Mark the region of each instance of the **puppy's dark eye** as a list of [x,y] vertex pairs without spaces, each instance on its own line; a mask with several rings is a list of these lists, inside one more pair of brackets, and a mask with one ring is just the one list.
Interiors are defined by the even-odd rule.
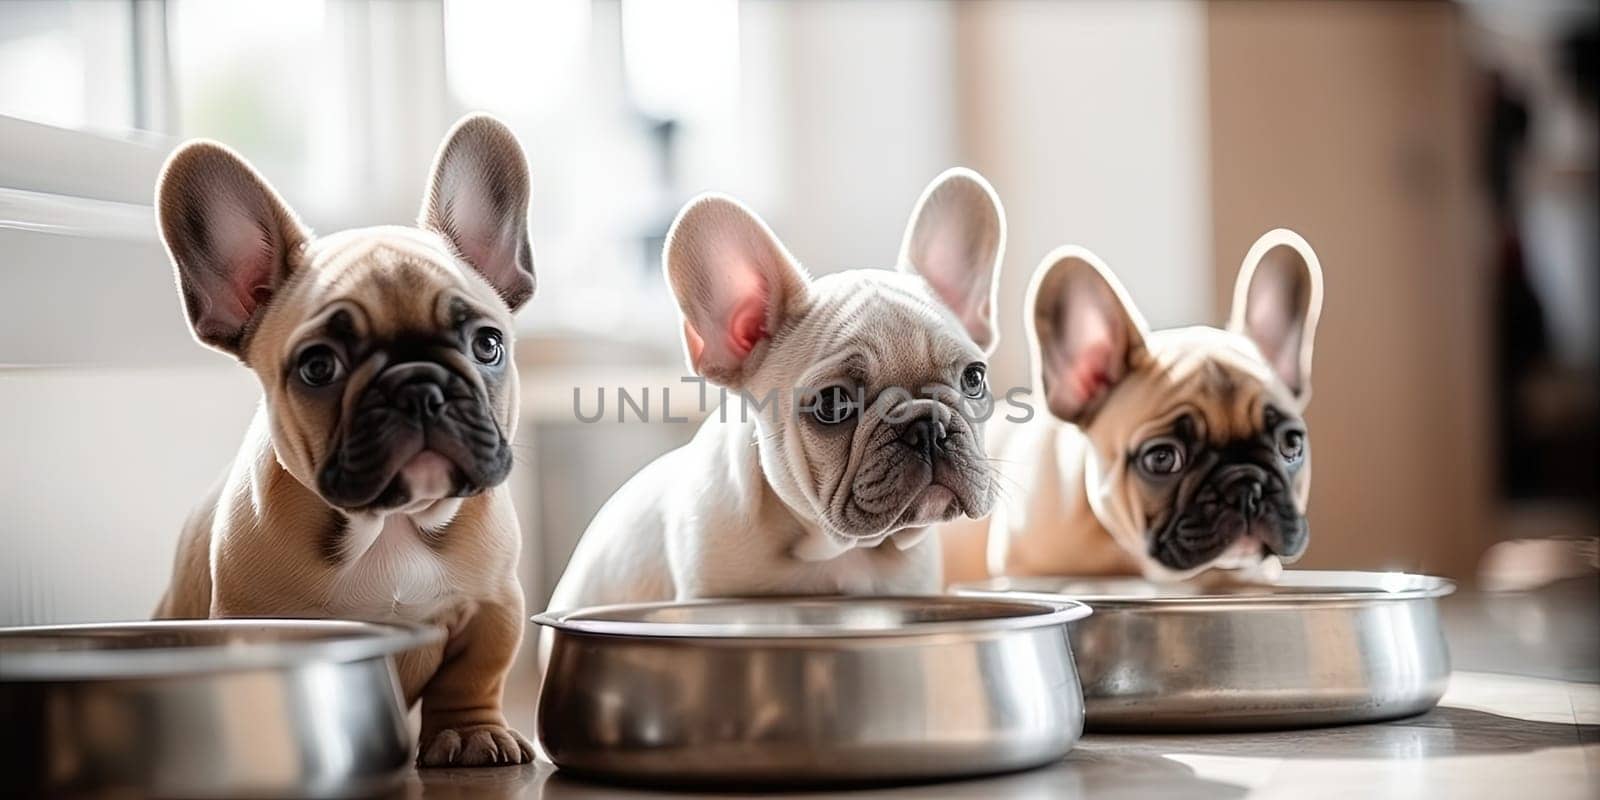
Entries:
[[815,395],[808,410],[817,421],[824,425],[836,425],[848,421],[855,415],[857,405],[849,389],[843,386],[832,386],[822,390]]
[[297,373],[301,381],[309,386],[318,387],[330,384],[342,377],[344,372],[344,366],[332,348],[326,345],[314,345],[305,349],[299,356],[297,367]]
[[1139,451],[1138,460],[1140,468],[1146,473],[1153,476],[1164,476],[1174,474],[1182,470],[1184,466],[1184,452],[1178,444],[1170,440],[1163,439],[1148,443]]
[[499,363],[504,353],[504,345],[501,332],[493,328],[482,328],[475,333],[472,342],[472,354],[481,364],[492,365]]
[[961,376],[961,392],[971,398],[982,398],[987,392],[986,367],[983,363],[974,362],[964,369]]
[[1288,463],[1298,462],[1304,456],[1305,440],[1305,432],[1296,428],[1287,428],[1280,431],[1278,435],[1278,447],[1280,456]]

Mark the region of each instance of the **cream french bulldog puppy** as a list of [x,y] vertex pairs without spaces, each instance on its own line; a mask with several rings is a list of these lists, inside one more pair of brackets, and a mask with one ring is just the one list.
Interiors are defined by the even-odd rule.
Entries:
[[1310,536],[1305,517],[1310,485],[1310,447],[1303,415],[1309,397],[1313,339],[1322,301],[1322,277],[1316,256],[1302,237],[1281,228],[1265,234],[1249,251],[1238,276],[1228,328],[1195,327],[1151,332],[1114,275],[1092,254],[1076,246],[1059,249],[1046,258],[1032,280],[1026,304],[1035,381],[1049,411],[1021,424],[996,423],[991,450],[1008,492],[989,521],[950,524],[940,531],[950,583],[1001,575],[1141,574],[1153,580],[1180,580],[1216,566],[1267,575],[1301,555]]
[[517,414],[517,378],[511,348],[512,313],[532,295],[535,281],[527,224],[529,177],[523,153],[510,131],[490,117],[474,116],[458,122],[439,149],[417,227],[373,227],[315,237],[245,160],[216,142],[185,144],[168,160],[157,189],[159,222],[193,333],[201,343],[235,356],[255,373],[265,393],[239,453],[221,481],[189,519],[180,541],[173,579],[156,613],[157,618],[324,617],[424,623],[445,629],[443,644],[401,654],[396,661],[407,703],[422,702],[420,762],[424,766],[517,764],[531,760],[532,746],[501,715],[502,688],[525,626],[523,594],[515,573],[521,539],[507,486]]
[[643,468],[614,495],[591,522],[553,596],[551,608],[734,595],[933,592],[940,587],[939,550],[927,527],[960,515],[983,517],[991,507],[993,487],[976,418],[987,397],[985,358],[996,342],[991,316],[1005,229],[999,201],[985,180],[970,170],[953,169],[936,178],[919,200],[902,241],[898,270],[847,270],[812,280],[758,217],[730,197],[704,196],[686,205],[669,232],[663,258],[666,277],[680,305],[687,362],[695,374],[757,402],[748,405],[733,393],[689,443]]

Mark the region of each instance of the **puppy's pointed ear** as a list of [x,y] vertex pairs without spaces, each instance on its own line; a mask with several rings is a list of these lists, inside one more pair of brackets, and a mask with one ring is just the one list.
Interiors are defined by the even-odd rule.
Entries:
[[494,287],[513,312],[531,297],[535,289],[533,257],[527,222],[530,191],[529,172],[525,156],[515,137],[505,125],[487,114],[463,117],[445,137],[435,159],[418,226],[442,235],[462,258]]
[[1322,303],[1323,285],[1319,261],[1309,244],[1297,234],[1287,229],[1275,229],[1263,235],[1251,248],[1243,262],[1236,284],[1228,329],[1252,340],[1303,408],[1309,399],[1313,341]]
[[728,388],[741,388],[759,366],[771,336],[781,328],[790,311],[802,301],[809,287],[809,279],[765,224],[754,214],[733,198],[711,194],[693,199],[679,214],[668,233],[662,258],[668,283],[678,301],[683,319],[684,346],[689,364],[695,373]]
[[1030,283],[1025,307],[1032,310],[1027,322],[1037,377],[1051,412],[1060,419],[1081,426],[1087,426],[1110,393],[1144,354],[1147,327],[1142,317],[1115,276],[1096,256],[1081,247],[1069,246],[1055,249],[1041,264]]
[[156,204],[160,232],[174,266],[182,299],[193,335],[202,343],[241,358],[249,328],[297,264],[296,253],[309,236],[292,211],[243,158],[219,143],[201,140],[184,144],[168,160],[157,183]]
[[899,270],[921,275],[984,351],[992,352],[999,339],[992,318],[1005,239],[1004,212],[998,197],[988,182],[976,172],[965,168],[951,168],[933,180],[918,201],[905,231],[899,256]]

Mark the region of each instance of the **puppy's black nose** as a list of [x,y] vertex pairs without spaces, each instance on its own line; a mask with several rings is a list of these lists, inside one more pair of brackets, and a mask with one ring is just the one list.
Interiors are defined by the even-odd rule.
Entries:
[[414,381],[400,387],[393,395],[393,402],[395,407],[405,413],[425,419],[434,418],[444,406],[445,400],[442,387],[430,381]]
[[1223,486],[1222,493],[1225,500],[1230,506],[1237,508],[1244,517],[1255,517],[1261,508],[1261,501],[1264,494],[1264,483],[1254,475],[1245,474],[1233,478]]
[[910,422],[903,430],[899,440],[931,462],[936,455],[944,450],[948,437],[945,424],[930,417]]

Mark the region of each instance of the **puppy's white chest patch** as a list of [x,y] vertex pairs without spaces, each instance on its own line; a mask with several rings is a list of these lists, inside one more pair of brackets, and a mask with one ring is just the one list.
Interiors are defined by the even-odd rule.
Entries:
[[847,594],[873,594],[880,577],[868,557],[862,552],[851,552],[838,557],[824,572],[826,582],[833,585],[827,587],[827,591]]
[[396,618],[419,621],[429,620],[448,601],[450,585],[445,564],[426,542],[415,523],[408,517],[396,514],[381,520],[351,520],[341,555],[343,560],[329,591],[328,610],[336,615],[368,619]]

